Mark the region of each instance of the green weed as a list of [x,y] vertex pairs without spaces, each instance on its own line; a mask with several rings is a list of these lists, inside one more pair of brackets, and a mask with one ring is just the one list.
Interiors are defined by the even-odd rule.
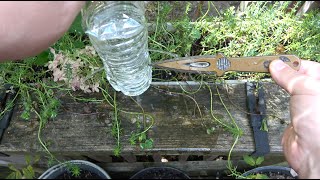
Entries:
[[37,163],[40,159],[40,156],[35,156],[33,160],[32,157],[28,155],[26,155],[25,158],[26,163],[26,167],[24,167],[21,169],[16,168],[15,166],[11,164],[8,166],[11,171],[13,171],[5,178],[8,179],[34,179],[36,176],[36,174],[33,167],[33,164]]

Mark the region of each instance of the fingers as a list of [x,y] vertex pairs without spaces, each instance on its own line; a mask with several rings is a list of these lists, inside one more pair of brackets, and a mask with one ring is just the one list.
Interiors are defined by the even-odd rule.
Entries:
[[299,154],[300,150],[299,148],[300,148],[297,142],[297,135],[294,128],[293,127],[292,122],[285,130],[284,134],[283,135],[281,143],[283,147],[283,151],[286,158],[289,163],[290,163],[291,167],[297,171],[299,170],[299,166],[301,161],[301,158],[303,158],[301,154]]
[[320,80],[320,63],[314,62],[313,61],[301,60],[301,66],[299,72],[300,72],[306,75]]
[[312,63],[307,63],[306,61],[302,61],[301,67],[301,71],[297,71],[293,69],[289,66],[280,60],[274,60],[276,61],[272,61],[269,67],[270,72],[272,77],[278,85],[279,85],[292,95],[319,95],[320,93],[320,80],[316,78],[309,76],[311,74],[316,74],[316,69],[320,67],[319,66],[315,66],[314,67]]

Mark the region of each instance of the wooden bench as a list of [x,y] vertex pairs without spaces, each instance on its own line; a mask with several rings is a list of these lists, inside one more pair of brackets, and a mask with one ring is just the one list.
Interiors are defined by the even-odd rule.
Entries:
[[[145,112],[154,118],[154,125],[148,132],[148,136],[154,140],[154,148],[142,150],[139,146],[130,145],[129,138],[132,131],[136,130],[134,122],[142,118],[120,112],[121,126],[123,130],[121,137],[121,145],[122,149],[120,157],[115,157],[112,152],[116,146],[115,138],[110,134],[114,109],[105,102],[79,102],[63,92],[56,92],[62,105],[56,118],[50,121],[41,132],[41,139],[46,143],[51,153],[61,160],[80,159],[88,160],[96,163],[105,169],[114,178],[127,177],[146,167],[157,166],[170,166],[183,170],[193,177],[206,176],[213,176],[225,172],[227,163],[226,158],[234,142],[234,138],[231,133],[219,127],[218,123],[212,120],[210,108],[210,90],[204,85],[196,94],[184,95],[180,86],[189,91],[198,89],[199,84],[192,82],[170,82],[158,83],[154,82],[147,92],[140,96],[134,98],[143,108]],[[24,161],[18,158],[28,154],[46,154],[39,142],[38,137],[39,122],[34,114],[30,121],[21,120],[20,116],[22,112],[20,100],[14,110],[12,119],[0,145],[0,152],[4,154],[0,158],[1,164],[12,163],[18,165],[22,165]],[[238,126],[243,130],[243,134],[233,149],[231,161],[241,169],[249,166],[242,161],[243,154],[249,154],[255,151],[253,136],[249,120],[249,115],[246,106],[246,89],[244,81],[226,81],[226,84],[217,84],[221,99],[234,118]],[[262,82],[265,94],[270,151],[262,165],[267,165],[281,163],[286,163],[282,153],[281,138],[284,130],[290,121],[289,106],[289,95],[282,88],[270,81]],[[221,102],[215,85],[211,84],[213,107],[212,112],[214,116],[230,123],[230,119],[226,110]],[[138,112],[143,111],[131,98],[118,93],[117,97],[118,107],[123,110]],[[100,93],[86,94],[76,91],[77,97],[94,97],[98,99],[104,99]],[[46,159],[43,159],[37,168],[40,173],[46,170]],[[207,127],[216,127],[212,134],[207,133]],[[168,159],[165,164],[162,159]],[[198,110],[201,110],[202,118]]]

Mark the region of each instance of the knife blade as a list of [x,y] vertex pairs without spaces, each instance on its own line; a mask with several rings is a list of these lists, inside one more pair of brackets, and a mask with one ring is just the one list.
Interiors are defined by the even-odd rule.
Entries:
[[160,68],[168,69],[180,72],[201,73],[213,74],[214,72],[218,76],[222,76],[225,72],[229,71],[248,72],[262,72],[266,73],[269,72],[269,65],[272,61],[277,59],[281,60],[287,64],[295,70],[299,70],[301,61],[297,56],[293,55],[283,55],[261,56],[243,57],[229,58],[225,57],[221,52],[216,55],[208,55],[194,56],[179,58],[153,63],[152,66]]

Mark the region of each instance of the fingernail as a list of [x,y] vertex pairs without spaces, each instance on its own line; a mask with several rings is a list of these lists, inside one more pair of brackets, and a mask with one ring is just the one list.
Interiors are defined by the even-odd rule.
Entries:
[[287,65],[282,61],[280,60],[276,60],[271,63],[271,67],[277,70],[278,71],[284,69]]

